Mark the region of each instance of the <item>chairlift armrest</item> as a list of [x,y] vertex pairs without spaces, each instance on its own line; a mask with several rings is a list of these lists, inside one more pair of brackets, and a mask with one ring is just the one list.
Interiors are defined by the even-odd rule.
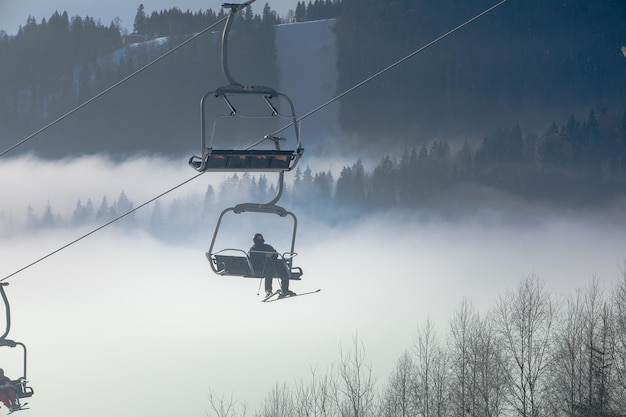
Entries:
[[301,267],[293,267],[293,265],[290,269],[289,274],[290,272],[291,277],[290,279],[300,280],[302,275],[303,275],[303,271],[302,271]]

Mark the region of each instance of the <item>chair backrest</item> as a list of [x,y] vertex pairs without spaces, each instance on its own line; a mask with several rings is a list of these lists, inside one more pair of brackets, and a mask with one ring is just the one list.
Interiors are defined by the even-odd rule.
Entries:
[[217,265],[217,269],[221,272],[219,273],[225,275],[244,276],[252,276],[253,274],[249,259],[245,256],[223,255],[215,254],[215,260]]
[[[249,256],[215,254],[211,256],[207,253],[207,257],[212,258],[219,275],[235,276],[253,278],[263,278],[264,274],[263,266],[259,265],[258,260],[255,263],[254,252],[251,252]],[[289,265],[282,256],[278,255],[278,259],[272,264],[276,266],[275,272],[278,278],[286,278],[292,280],[301,280],[302,270],[300,267],[294,267]],[[262,261],[266,261],[265,252],[256,253],[261,256]]]

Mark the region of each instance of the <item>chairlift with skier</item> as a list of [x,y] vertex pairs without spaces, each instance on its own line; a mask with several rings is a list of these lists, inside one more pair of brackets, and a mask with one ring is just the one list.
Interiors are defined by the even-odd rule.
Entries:
[[[284,173],[294,169],[303,153],[299,120],[296,116],[294,104],[289,97],[269,87],[257,85],[244,85],[238,82],[231,76],[228,66],[228,38],[235,14],[255,1],[251,0],[241,4],[226,3],[221,6],[230,10],[222,35],[222,71],[229,84],[207,93],[201,98],[201,156],[192,156],[189,160],[189,166],[200,172],[273,172],[278,173],[277,191],[275,197],[267,203],[243,203],[223,210],[220,215],[206,256],[214,273],[221,276],[231,276],[264,279],[264,272],[252,262],[249,251],[239,248],[228,248],[216,249],[216,241],[225,215],[251,213],[274,215],[292,219],[291,245],[288,251],[276,254],[277,259],[276,278],[292,280],[300,280],[303,273],[301,268],[294,265],[297,219],[295,214],[276,204],[281,198],[284,188]],[[218,122],[239,117],[242,120],[276,120],[279,116],[291,119],[291,124],[286,127],[293,127],[290,139],[273,134],[258,135],[251,144],[242,148],[214,148]],[[210,139],[207,139],[206,117],[208,99],[212,97],[220,99],[225,103],[228,113],[214,117]],[[253,101],[262,108],[267,106],[270,114],[250,114],[239,110],[235,101],[242,98]],[[286,103],[289,112],[285,116],[279,109]],[[284,142],[292,146],[290,150],[281,147]]]
[[27,408],[23,407],[28,403],[21,403],[19,399],[31,397],[34,393],[33,388],[28,385],[27,374],[27,350],[24,344],[7,338],[10,331],[11,323],[11,318],[10,305],[4,287],[9,284],[3,281],[0,285],[0,297],[2,298],[5,308],[5,330],[0,337],[0,347],[6,347],[13,348],[18,347],[21,349],[23,358],[23,371],[21,376],[16,379],[11,381],[17,398],[16,407],[10,410],[10,412],[22,410]]

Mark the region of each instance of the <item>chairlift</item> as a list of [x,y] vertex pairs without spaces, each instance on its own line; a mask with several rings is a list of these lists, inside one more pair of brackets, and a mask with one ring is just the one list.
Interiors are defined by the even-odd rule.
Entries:
[[224,216],[229,213],[240,214],[248,212],[251,213],[274,214],[282,217],[291,217],[293,221],[293,227],[290,250],[288,252],[278,253],[278,258],[284,267],[282,271],[277,271],[281,279],[300,280],[303,273],[302,268],[293,265],[293,259],[297,254],[295,251],[295,241],[297,229],[297,218],[293,213],[273,203],[262,204],[250,203],[243,203],[223,210],[219,217],[216,228],[214,232],[209,250],[206,254],[208,260],[214,273],[221,276],[234,276],[248,278],[263,278],[263,271],[255,270],[248,251],[237,248],[228,248],[215,250],[215,244]]
[[27,374],[27,351],[26,347],[23,343],[12,340],[6,338],[9,334],[11,323],[10,305],[6,294],[4,288],[9,283],[3,282],[0,285],[0,295],[5,306],[6,327],[4,332],[0,337],[0,347],[7,347],[14,348],[19,346],[23,353],[23,372],[21,377],[11,381],[13,386],[14,386],[17,398],[26,398],[31,397],[34,393],[33,388],[28,385]]
[[27,351],[26,347],[23,343],[14,341],[9,339],[0,339],[0,347],[9,347],[14,348],[18,346],[22,349],[23,355],[23,371],[22,375],[16,379],[11,381],[11,383],[14,387],[17,398],[27,398],[31,397],[34,393],[33,388],[28,385],[27,374]]
[[[222,67],[224,75],[229,84],[208,92],[201,98],[201,156],[194,155],[189,160],[189,165],[200,172],[214,171],[273,172],[284,172],[294,169],[303,153],[301,145],[300,128],[293,103],[289,97],[269,87],[256,85],[244,85],[234,80],[228,69],[228,36],[236,13],[253,3],[256,0],[251,0],[241,4],[224,3],[221,7],[230,9],[222,35]],[[277,100],[285,101],[289,108],[289,114],[283,117],[291,118],[295,136],[295,142],[291,150],[281,148],[281,142],[287,142],[287,138],[266,134],[259,138],[255,138],[253,143],[242,149],[223,149],[214,147],[217,123],[222,117],[245,117],[236,110],[233,97],[252,97],[269,108],[269,114],[258,114],[253,117],[267,120],[281,116]],[[207,142],[206,115],[206,104],[209,97],[222,99],[228,109],[228,115],[217,116],[213,122],[213,127],[210,139]],[[269,142],[270,149],[266,149]],[[264,150],[260,145],[266,146]]]
[[[222,33],[222,69],[228,84],[205,94],[201,100],[201,156],[192,156],[189,160],[189,165],[200,172],[278,172],[277,194],[269,203],[243,203],[223,210],[219,217],[208,252],[205,253],[212,269],[217,275],[253,278],[263,278],[263,271],[256,270],[247,250],[237,248],[215,249],[215,244],[224,216],[228,214],[256,213],[292,217],[293,223],[290,251],[277,254],[280,261],[277,273],[281,279],[300,280],[303,269],[294,265],[297,219],[294,214],[277,205],[284,188],[284,173],[294,169],[303,153],[301,142],[300,128],[293,103],[289,97],[269,87],[256,85],[244,85],[238,82],[231,76],[228,66],[228,38],[235,14],[255,1],[251,0],[241,4],[224,3],[221,7],[231,9]],[[244,119],[253,119],[274,120],[278,117],[290,118],[293,129],[291,140],[271,134],[259,135],[252,144],[241,149],[219,148],[214,147],[218,121],[237,117]],[[206,117],[209,98],[221,99],[226,106],[227,114],[215,116],[209,140],[207,129]],[[238,111],[239,99],[248,99],[254,102],[256,107],[253,115]],[[283,115],[279,110],[286,103],[289,110],[288,115]],[[268,114],[259,114],[258,106],[269,108]],[[293,145],[292,149],[282,149],[283,143]]]
[[224,209],[219,216],[213,235],[209,249],[206,255],[213,271],[218,275],[235,276],[251,278],[263,278],[263,271],[255,270],[248,251],[243,249],[231,248],[215,250],[215,245],[224,216],[230,213],[238,214],[251,213],[277,215],[284,218],[291,217],[293,225],[290,248],[289,252],[277,253],[283,267],[279,272],[280,278],[294,280],[299,280],[302,275],[302,269],[293,265],[293,259],[297,254],[295,250],[295,244],[297,229],[297,218],[295,214],[276,204],[281,197],[284,187],[284,171],[280,171],[277,193],[269,203],[243,203]]

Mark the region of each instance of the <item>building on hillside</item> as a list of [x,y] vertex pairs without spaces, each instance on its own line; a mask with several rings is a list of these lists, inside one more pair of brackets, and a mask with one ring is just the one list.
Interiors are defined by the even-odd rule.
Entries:
[[127,45],[144,42],[148,40],[148,36],[136,33],[131,33],[133,34],[123,36],[122,39],[122,43],[123,45]]
[[[335,29],[336,19],[321,20],[275,25],[276,49],[280,83],[278,91],[288,95],[293,101],[299,117],[337,96],[339,74],[337,66],[338,54]],[[324,148],[333,143],[339,133],[339,124],[340,106],[339,102],[334,102],[302,121],[302,136],[305,149]]]

